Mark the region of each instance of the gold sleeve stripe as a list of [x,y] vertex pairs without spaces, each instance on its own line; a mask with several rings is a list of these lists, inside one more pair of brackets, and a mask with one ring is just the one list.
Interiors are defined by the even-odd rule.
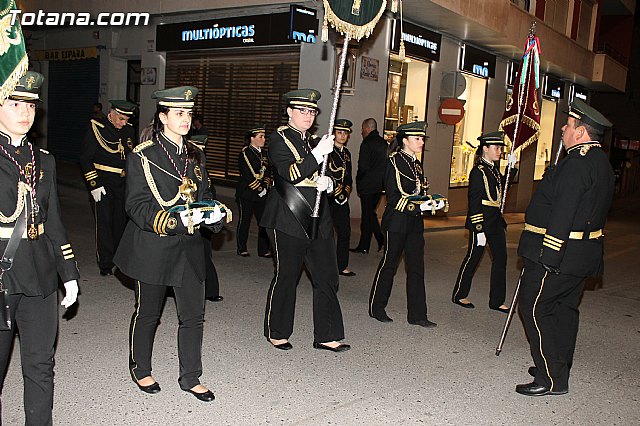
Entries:
[[543,245],[556,251],[560,251],[561,248],[556,246],[554,246],[550,244],[549,245],[547,241],[543,241]]
[[160,234],[162,234],[161,233],[159,229],[159,223],[161,222],[161,218],[165,212],[161,210],[157,212],[155,218],[154,217],[153,229],[155,233]]
[[159,227],[161,232],[159,233],[163,234],[167,234],[166,230],[167,224],[169,217],[169,213],[164,211],[161,219],[161,223]]
[[346,187],[345,185],[345,191],[350,194],[352,190],[351,186],[347,185]]
[[543,242],[556,247],[561,248],[562,246],[562,244],[545,238],[543,241]]
[[338,185],[334,191],[334,195],[338,195],[342,192],[342,188],[339,184],[339,187]]
[[73,253],[73,250],[71,249],[66,249],[68,250],[63,250],[62,253],[64,255],[68,255]]
[[481,212],[480,214],[476,214],[469,217],[472,218],[483,217],[483,215]]
[[72,255],[66,255],[64,256],[64,260],[68,260],[74,258],[74,254],[70,254]]
[[71,248],[71,244],[66,244],[61,246],[61,250],[64,250],[68,248]]
[[545,234],[545,239],[547,239],[547,238],[552,241],[555,241],[560,244],[564,243],[564,241],[549,234]]
[[296,179],[301,177],[301,173],[298,168],[297,164],[294,164],[293,167],[296,175]]

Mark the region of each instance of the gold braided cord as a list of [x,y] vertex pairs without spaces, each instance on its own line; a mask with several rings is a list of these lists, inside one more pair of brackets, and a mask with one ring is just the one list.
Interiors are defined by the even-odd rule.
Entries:
[[[115,142],[109,141],[103,137],[99,131],[98,127],[95,122],[92,121],[91,124],[96,139],[103,149],[110,153],[115,154],[119,154],[122,156],[124,152],[124,148],[120,140]],[[113,149],[108,146],[108,144],[116,144],[119,146],[115,149]]]
[[17,201],[16,208],[14,212],[11,216],[6,216],[0,211],[0,223],[13,223],[19,216],[23,212],[25,204],[25,200],[26,196],[29,191],[29,186],[25,183],[19,180],[17,188]]
[[179,200],[181,195],[179,191],[177,192],[175,197],[169,201],[165,201],[160,194],[150,169],[148,158],[146,156],[139,154],[141,158],[141,161],[146,181],[154,197],[159,204],[163,207],[172,207]]
[[481,169],[482,175],[483,173],[483,177],[485,188],[486,194],[489,201],[495,203],[500,203],[500,199],[502,198],[502,192],[499,190],[497,190],[497,200],[494,200],[491,195],[487,177],[486,176],[485,172]]
[[379,11],[375,18],[365,25],[356,25],[342,20],[335,14],[327,0],[323,0],[325,11],[325,17],[337,31],[344,35],[344,34],[348,33],[350,38],[358,41],[364,37],[368,37],[373,31],[380,18],[386,9],[386,0],[383,1]]

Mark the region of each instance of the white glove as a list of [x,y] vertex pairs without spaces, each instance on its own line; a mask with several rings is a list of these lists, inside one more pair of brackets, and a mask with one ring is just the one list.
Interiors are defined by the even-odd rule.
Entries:
[[266,195],[267,191],[268,190],[264,189],[257,195],[260,197],[262,197]]
[[78,285],[76,280],[72,280],[64,283],[65,291],[65,296],[60,304],[66,308],[68,308],[76,302],[79,289],[78,290]]
[[421,211],[434,210],[439,210],[444,208],[445,206],[445,201],[441,199],[439,200],[428,200],[420,205],[420,209]]
[[326,176],[322,176],[324,177],[320,177],[316,178],[317,188],[318,191],[321,192],[325,191],[329,193],[333,191],[333,181],[330,177]]
[[204,219],[205,224],[213,224],[218,222],[222,220],[226,215],[226,213],[221,211],[220,207],[219,206],[215,206],[212,212],[210,213],[209,217]]
[[513,168],[517,161],[517,157],[515,153],[516,152],[511,152],[508,156],[507,161],[508,159],[508,166],[509,168]]
[[476,245],[479,246],[485,246],[486,244],[486,237],[483,231],[482,233],[478,233],[476,237],[477,241]]
[[203,212],[199,209],[193,209],[189,210],[184,210],[180,212],[180,217],[182,222],[185,227],[188,227],[189,223],[189,213],[191,213],[193,225],[197,225],[204,221],[204,216]]
[[101,201],[102,195],[106,195],[106,191],[104,187],[102,186],[91,191],[91,194],[93,198],[96,203]]
[[419,206],[420,210],[424,212],[424,211],[431,210],[431,200],[427,200],[427,201],[420,204]]
[[321,139],[317,146],[311,151],[316,160],[318,164],[323,163],[323,157],[333,151],[335,135],[324,135]]

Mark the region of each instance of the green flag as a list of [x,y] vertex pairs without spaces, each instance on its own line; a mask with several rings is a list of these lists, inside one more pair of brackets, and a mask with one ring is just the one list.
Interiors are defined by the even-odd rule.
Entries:
[[343,34],[349,33],[351,39],[359,40],[364,37],[368,37],[372,33],[375,26],[384,12],[386,5],[386,0],[324,0],[325,17],[323,29],[323,40],[325,39],[324,34],[327,28],[327,22],[331,24],[337,31]]
[[[24,74],[28,68],[28,60],[23,37],[19,21],[19,15],[12,15],[10,11],[16,9],[15,0],[0,0],[0,81],[1,85],[0,92],[0,104],[12,93],[19,80]],[[11,22],[15,17],[15,23]]]

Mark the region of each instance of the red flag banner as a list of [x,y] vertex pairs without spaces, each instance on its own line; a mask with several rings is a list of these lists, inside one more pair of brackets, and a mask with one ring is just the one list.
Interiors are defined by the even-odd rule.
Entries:
[[530,35],[527,42],[512,94],[508,96],[504,114],[499,126],[499,129],[505,132],[505,137],[512,147],[511,152],[527,147],[538,139],[540,131],[540,106],[538,97],[539,81],[539,63],[540,45],[537,37]]

